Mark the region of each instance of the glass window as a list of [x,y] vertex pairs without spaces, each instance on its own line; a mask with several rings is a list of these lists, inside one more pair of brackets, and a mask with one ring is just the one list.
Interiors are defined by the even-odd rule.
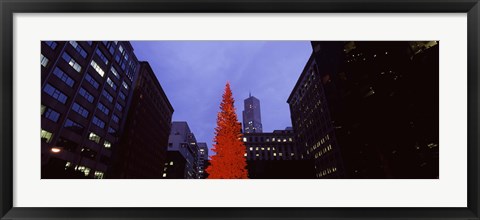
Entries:
[[41,55],[41,64],[44,68],[45,67],[48,65],[49,59],[47,58],[42,54]]
[[111,127],[108,128],[108,133],[114,135],[116,134],[116,130]]
[[48,94],[55,99],[63,104],[65,104],[67,100],[67,96],[63,93],[58,90],[49,84],[46,84],[43,90],[44,92]]
[[96,70],[99,75],[103,77],[105,73],[103,69],[93,60],[91,62],[91,66]]
[[74,69],[78,72],[82,71],[81,70],[81,67],[68,53],[64,52],[62,56],[63,59]]
[[122,92],[120,92],[119,95],[120,99],[124,100],[125,102],[125,98],[126,98],[124,93]]
[[42,129],[41,132],[41,139],[47,143],[49,143],[51,141],[53,134],[50,132]]
[[46,44],[53,50],[55,50],[57,46],[57,43],[54,41],[45,41]]
[[96,53],[105,64],[108,65],[108,60],[104,54],[100,51],[101,50],[97,48],[96,51]]
[[119,75],[117,70],[112,66],[111,69],[112,74],[118,79],[120,79],[120,75]]
[[85,59],[87,56],[87,52],[83,49],[84,48],[80,46],[82,45],[80,45],[75,41],[69,41],[69,42],[80,55]]
[[105,97],[111,104],[113,101],[113,97],[105,90],[102,91],[102,96]]
[[95,89],[98,89],[99,85],[99,84],[88,72],[85,76],[86,81],[90,83]]
[[98,109],[102,111],[105,115],[108,115],[109,113],[109,109],[101,103],[99,102],[97,106]]
[[70,77],[63,71],[57,67],[54,68],[53,74],[63,81],[64,83],[70,87],[73,87],[74,83],[75,83],[73,79]]
[[111,143],[110,142],[105,140],[104,143],[104,147],[107,148],[111,148]]
[[73,110],[82,116],[82,117],[87,118],[89,113],[86,109],[77,103],[75,102],[72,107],[72,111]]
[[79,94],[87,100],[88,102],[93,103],[94,99],[93,95],[92,95],[82,87],[81,87],[79,91]]
[[105,126],[105,122],[95,116],[94,117],[92,121],[93,123],[94,124],[99,127],[103,129]]
[[112,116],[112,120],[118,124],[119,122],[119,117],[117,115],[113,114]]
[[120,105],[122,104],[116,103],[115,106],[115,108],[121,112],[123,110],[123,106]]
[[117,86],[108,76],[107,81],[107,82],[113,89],[114,90],[116,91],[117,87]]
[[44,112],[44,117],[54,122],[57,122],[60,116],[60,113],[57,112],[50,108],[46,108],[48,109]]
[[126,82],[124,81],[123,80],[122,85],[128,92],[128,86]]
[[90,132],[89,136],[89,140],[91,140],[97,143],[99,143],[101,138],[96,134],[92,132]]
[[69,119],[68,118],[65,122],[64,127],[70,130],[71,130],[76,133],[81,135],[83,133],[83,129],[85,129],[81,125]]

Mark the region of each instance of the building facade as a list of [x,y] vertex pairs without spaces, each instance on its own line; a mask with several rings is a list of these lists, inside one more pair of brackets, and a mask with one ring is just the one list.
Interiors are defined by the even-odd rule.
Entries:
[[315,160],[316,178],[438,178],[438,42],[418,43],[420,42],[312,42],[313,53],[303,71],[288,100],[290,106],[292,121],[296,134],[298,144],[304,147],[307,154]]
[[173,179],[194,179],[198,178],[198,168],[199,164],[198,155],[200,151],[196,139],[194,135],[191,131],[187,123],[182,121],[173,121],[171,127],[171,131],[168,142],[168,150],[166,166],[163,173],[162,178]]
[[167,156],[167,148],[172,116],[174,110],[148,62],[140,62],[140,68],[136,82],[133,88],[133,96],[130,107],[125,126],[125,131],[122,136],[119,143],[115,147],[113,151],[113,162],[108,174],[108,178],[136,179],[153,178],[158,179],[162,178],[164,168]]
[[206,143],[204,142],[199,142],[198,145],[199,149],[198,160],[198,176],[196,176],[200,179],[204,179],[205,177],[205,171],[207,164],[208,160],[208,148]]
[[246,151],[245,156],[247,160],[247,167],[249,174],[249,178],[254,179],[270,179],[309,178],[313,178],[313,162],[302,156],[302,151],[298,149],[295,140],[294,131],[290,128],[283,130],[275,130],[269,133],[243,133],[243,140],[246,147]]
[[244,100],[244,109],[242,113],[243,115],[243,132],[246,133],[262,133],[263,129],[262,128],[261,118],[260,103],[259,99],[258,99],[250,94],[248,98]]
[[139,64],[129,42],[105,41],[101,42],[83,41],[41,41],[41,150],[42,178],[103,178],[106,172],[112,156],[112,149],[117,144],[125,122],[129,103],[133,92],[132,87],[136,79],[139,68]]

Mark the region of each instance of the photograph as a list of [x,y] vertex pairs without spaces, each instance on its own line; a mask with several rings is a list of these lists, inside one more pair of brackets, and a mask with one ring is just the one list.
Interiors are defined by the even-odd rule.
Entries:
[[385,41],[227,40],[174,40],[88,41],[41,41],[41,156],[41,179],[191,179],[292,179],[364,179],[439,179],[439,40],[426,39],[421,41]]

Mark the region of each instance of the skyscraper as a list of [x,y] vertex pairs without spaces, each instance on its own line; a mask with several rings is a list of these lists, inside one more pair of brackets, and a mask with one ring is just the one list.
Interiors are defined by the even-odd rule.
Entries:
[[249,93],[249,98],[245,99],[244,102],[243,121],[243,132],[246,133],[262,133],[261,113],[260,108],[260,103],[259,99],[256,98],[250,94]]
[[125,131],[122,136],[118,145],[113,149],[112,158],[112,165],[109,170],[107,176],[109,178],[147,179],[154,178],[158,179],[162,177],[163,173],[164,165],[166,161],[168,140],[170,133],[171,119],[174,110],[148,62],[140,62],[140,68],[137,79],[133,87],[133,94],[125,127]]
[[129,101],[132,95],[132,86],[136,79],[139,67],[137,59],[129,42],[105,41],[42,41],[41,46],[41,116],[41,146],[42,178],[103,178],[111,158],[112,150],[118,142],[127,114]]
[[198,160],[198,178],[205,178],[205,172],[206,164],[208,160],[208,148],[206,143],[204,142],[199,142],[198,145],[199,149]]

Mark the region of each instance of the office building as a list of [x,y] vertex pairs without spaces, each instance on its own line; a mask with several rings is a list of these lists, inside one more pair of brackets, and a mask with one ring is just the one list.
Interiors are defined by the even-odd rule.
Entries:
[[128,106],[133,92],[132,87],[136,79],[139,68],[139,64],[129,42],[105,41],[101,42],[91,41],[41,41],[41,150],[42,178],[104,178],[106,172],[112,156],[112,151],[118,142],[121,135],[128,111]]
[[133,87],[133,96],[126,122],[125,131],[120,139],[119,144],[113,149],[113,162],[107,178],[136,179],[154,178],[158,179],[162,178],[164,168],[166,163],[168,139],[170,134],[170,130],[172,115],[174,110],[148,62],[140,62],[140,68],[137,79]]
[[296,134],[297,144],[305,148],[305,153],[315,160],[316,178],[438,178],[438,42],[333,42],[312,42],[313,52],[287,102],[290,106],[292,122]]
[[208,154],[208,149],[207,144],[203,142],[199,142],[198,145],[199,148],[198,161],[198,178],[203,179],[205,178],[205,170],[207,165],[208,159],[209,161]]
[[249,98],[245,99],[244,101],[243,120],[243,129],[244,133],[262,133],[263,129],[262,130],[261,116],[260,105],[260,101],[255,97],[250,95],[249,93]]
[[246,147],[246,152],[244,155],[247,160],[247,166],[249,178],[254,179],[295,179],[304,178],[306,179],[313,178],[314,171],[313,166],[313,162],[302,155],[302,151],[298,149],[296,144],[293,130],[290,128],[283,130],[275,130],[269,133],[243,133],[243,140]]
[[198,155],[200,151],[195,137],[188,126],[187,122],[177,121],[173,121],[171,127],[171,132],[169,136],[168,144],[167,161],[166,160],[162,178],[175,179],[194,179],[198,178]]

